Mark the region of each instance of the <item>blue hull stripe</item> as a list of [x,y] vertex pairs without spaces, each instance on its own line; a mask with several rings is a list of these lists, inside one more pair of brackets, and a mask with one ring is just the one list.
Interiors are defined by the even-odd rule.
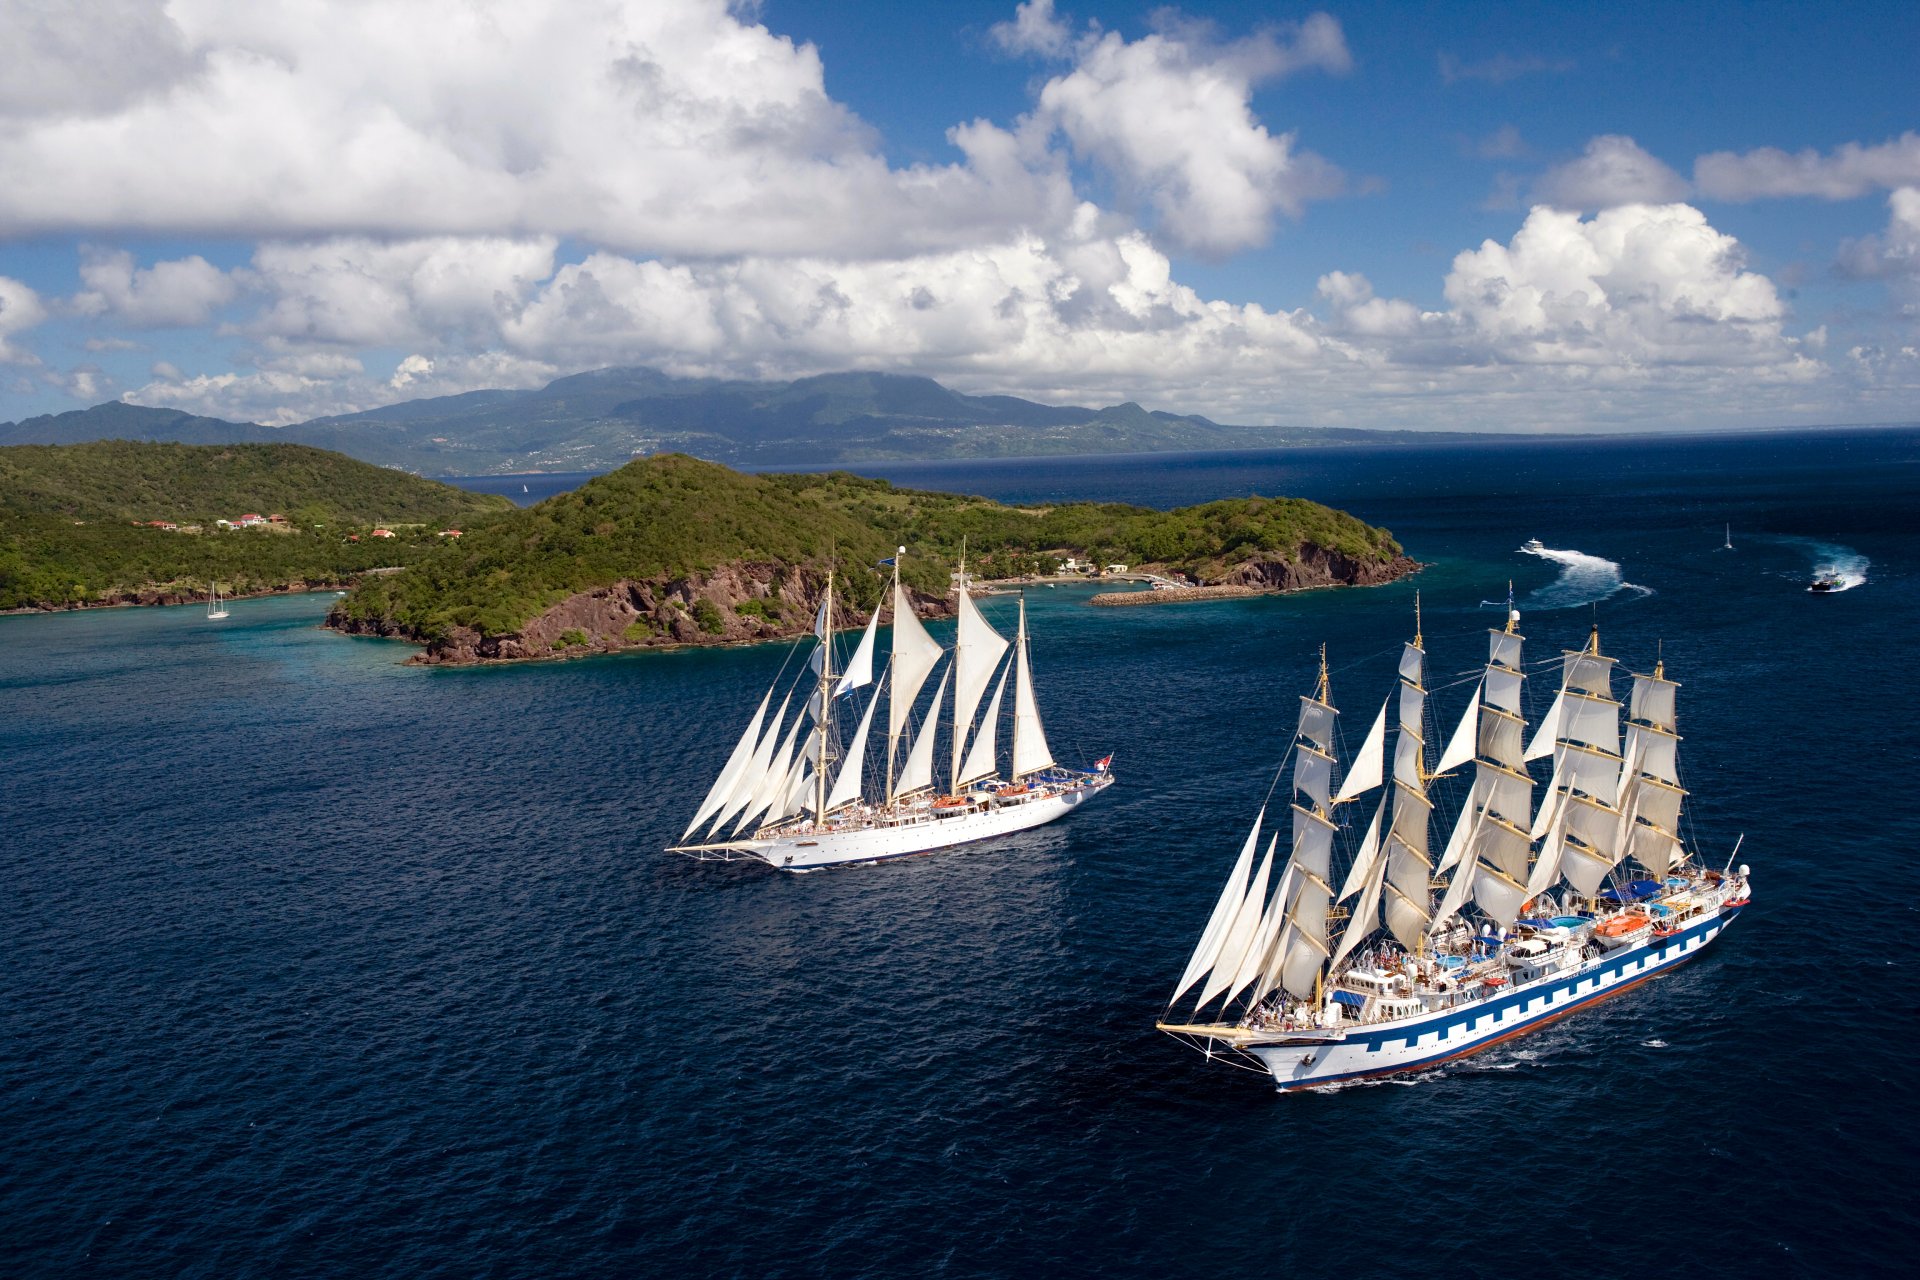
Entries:
[[1479,1001],[1449,1018],[1421,1024],[1416,1028],[1375,1032],[1346,1039],[1343,1044],[1377,1052],[1382,1045],[1441,1032],[1443,1042],[1453,1031],[1501,1011],[1520,1007],[1533,1000],[1566,992],[1589,980],[1623,976],[1632,964],[1652,957],[1656,964],[1636,978],[1600,989],[1568,1003],[1542,1010],[1531,1018],[1508,1027],[1494,1026],[1482,1040],[1440,1049],[1437,1053],[1369,1071],[1365,1070],[1279,1083],[1280,1091],[1309,1089],[1350,1080],[1405,1072],[1474,1053],[1592,1004],[1621,993],[1683,961],[1694,958],[1702,947],[1683,955],[1679,950],[1696,938],[1704,939],[1707,930],[1731,924],[1743,908],[1737,906],[1694,925],[1657,945],[1640,945],[1621,953],[1599,969],[1576,974],[1545,987],[1535,987],[1495,999]]

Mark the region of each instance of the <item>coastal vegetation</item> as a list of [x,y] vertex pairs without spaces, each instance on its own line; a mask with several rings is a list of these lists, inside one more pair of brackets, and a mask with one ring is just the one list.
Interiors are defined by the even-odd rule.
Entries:
[[440,546],[404,572],[365,580],[337,607],[329,623],[347,631],[404,637],[428,645],[430,661],[543,656],[557,650],[716,642],[799,634],[809,626],[829,565],[836,570],[836,593],[849,618],[862,618],[879,603],[890,569],[881,564],[903,545],[902,579],[926,606],[945,609],[949,574],[965,551],[969,569],[982,579],[1052,572],[1066,555],[1179,571],[1201,582],[1236,581],[1267,588],[1386,580],[1412,568],[1390,534],[1330,508],[1300,499],[1251,497],[1168,511],[1117,504],[1080,503],[1025,509],[974,497],[908,490],[846,473],[751,475],[682,455],[661,455],[636,462],[539,504],[475,526],[455,545]]
[[[0,447],[0,609],[48,608],[122,602],[163,603],[200,596],[216,580],[231,595],[349,582],[372,568],[411,564],[451,538],[449,530],[513,508],[507,498],[477,494],[305,446],[276,444],[192,445],[107,441],[80,445]],[[257,519],[247,527],[235,527],[248,515]]]

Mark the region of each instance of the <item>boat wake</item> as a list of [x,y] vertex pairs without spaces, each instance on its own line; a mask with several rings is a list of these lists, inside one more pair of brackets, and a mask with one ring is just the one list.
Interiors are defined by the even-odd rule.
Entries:
[[1829,589],[1833,594],[1866,584],[1870,558],[1842,545],[1810,539],[1793,538],[1788,540],[1808,551],[1813,560],[1813,575],[1816,579],[1831,581],[1834,585]]
[[1576,550],[1550,548],[1533,541],[1520,548],[1521,552],[1547,560],[1561,567],[1558,578],[1533,592],[1524,603],[1524,607],[1534,610],[1550,610],[1580,607],[1608,599],[1622,592],[1630,592],[1640,596],[1653,595],[1652,589],[1625,581],[1619,563]]

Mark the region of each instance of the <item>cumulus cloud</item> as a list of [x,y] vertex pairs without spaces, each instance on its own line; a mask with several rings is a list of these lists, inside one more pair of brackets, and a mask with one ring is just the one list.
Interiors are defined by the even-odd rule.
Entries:
[[1345,182],[1336,166],[1297,146],[1293,133],[1273,134],[1254,117],[1250,103],[1256,85],[1307,69],[1345,72],[1352,64],[1339,23],[1318,12],[1295,26],[1223,44],[1213,40],[1210,29],[1161,16],[1159,31],[1131,43],[1114,32],[1090,35],[1076,47],[1074,69],[1045,83],[1029,127],[1064,133],[1076,152],[1100,165],[1156,212],[1159,231],[1174,245],[1217,255],[1259,244],[1267,238],[1276,211],[1298,216],[1307,201],[1339,193]]
[[1055,57],[1064,55],[1072,41],[1068,25],[1054,14],[1053,0],[1028,0],[1017,5],[1014,20],[994,24],[990,31],[995,42],[1008,52]]
[[1902,187],[1889,195],[1889,221],[1884,233],[1842,243],[1834,271],[1845,278],[1886,280],[1895,305],[1910,319],[1920,319],[1920,188]]
[[1482,343],[1490,359],[1524,363],[1625,366],[1629,365],[1774,366],[1786,373],[1807,374],[1812,369],[1783,333],[1785,309],[1770,279],[1745,269],[1739,242],[1710,226],[1701,211],[1683,204],[1622,206],[1583,221],[1576,213],[1536,206],[1509,244],[1490,241],[1455,258],[1443,290],[1458,323]]
[[0,364],[38,364],[37,358],[13,344],[13,339],[19,334],[40,324],[46,317],[46,310],[35,291],[23,283],[8,277],[0,276]]
[[1811,148],[1793,154],[1770,146],[1743,153],[1718,152],[1698,157],[1694,167],[1694,182],[1704,196],[1731,201],[1746,201],[1774,197],[1813,197],[1835,200],[1854,198],[1876,190],[1920,185],[1920,135],[1910,131],[1881,144],[1866,146],[1850,142],[1825,155]]
[[311,242],[265,244],[256,251],[252,265],[257,287],[269,296],[266,307],[244,327],[252,334],[289,342],[371,346],[403,346],[435,339],[455,342],[492,339],[502,319],[516,310],[537,284],[553,274],[557,242],[549,235],[523,238],[442,236],[390,241],[351,236]]
[[872,131],[826,93],[818,51],[741,20],[723,0],[590,0],[561,8],[502,0],[341,0],[325,7],[294,0],[194,0],[165,7],[127,2],[124,10],[55,17],[40,35],[39,6],[6,7],[0,47],[26,67],[50,47],[51,82],[98,54],[72,93],[43,85],[38,71],[14,88],[0,130],[0,233],[105,228],[286,237],[326,235],[555,234],[631,251],[700,254],[750,252],[904,253],[968,242],[1072,207],[1056,167],[1003,164],[1008,151],[977,131],[956,134],[960,162],[894,169],[877,153]]
[[1536,181],[1533,188],[1534,199],[1570,209],[1593,210],[1628,204],[1664,203],[1684,198],[1690,191],[1687,181],[1627,136],[1603,135],[1591,139],[1580,158],[1550,170]]
[[198,255],[176,260],[158,262],[148,268],[137,268],[130,252],[85,247],[81,253],[80,278],[86,287],[69,301],[73,310],[87,317],[109,316],[135,328],[189,327],[207,324],[216,312],[237,297],[238,287],[233,278]]
[[0,120],[9,115],[55,116],[119,110],[168,87],[193,71],[195,62],[180,28],[158,0],[89,0],[84,5],[57,0],[10,0],[0,7]]

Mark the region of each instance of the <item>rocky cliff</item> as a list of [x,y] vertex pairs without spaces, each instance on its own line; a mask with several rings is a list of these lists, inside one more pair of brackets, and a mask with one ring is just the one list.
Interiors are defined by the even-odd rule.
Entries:
[[[722,565],[714,571],[649,581],[623,580],[601,588],[574,594],[542,612],[513,634],[483,636],[470,628],[454,628],[448,635],[428,641],[382,619],[355,620],[336,608],[326,625],[350,634],[377,635],[426,644],[412,661],[429,666],[578,656],[638,649],[731,644],[798,637],[811,631],[825,581],[810,569],[766,563]],[[864,625],[872,615],[835,593],[836,625]],[[952,602],[915,593],[914,605],[922,618],[950,615]]]

